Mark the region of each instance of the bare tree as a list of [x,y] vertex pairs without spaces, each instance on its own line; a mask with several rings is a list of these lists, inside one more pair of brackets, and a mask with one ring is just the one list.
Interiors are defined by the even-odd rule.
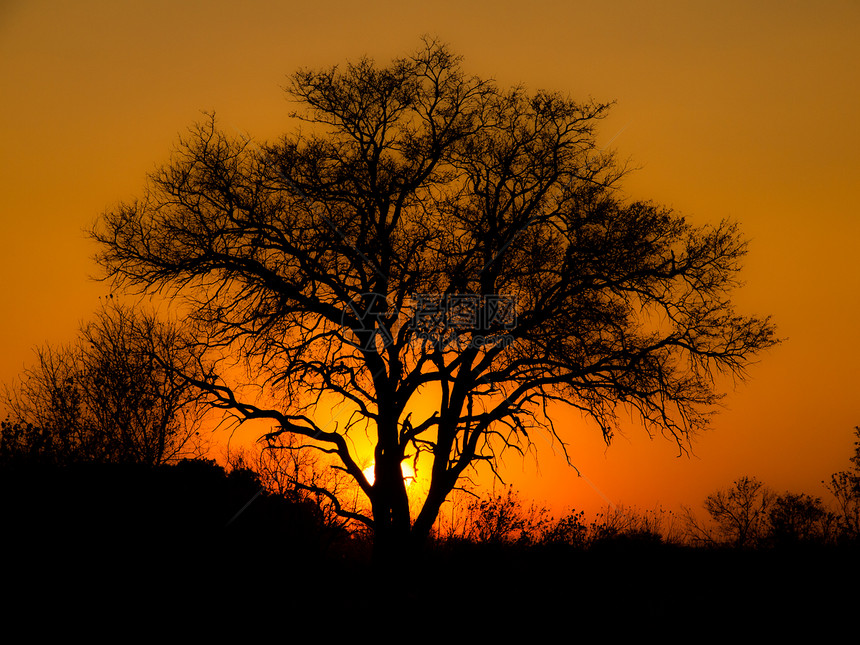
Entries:
[[[646,426],[670,435],[683,449],[691,432],[705,425],[709,409],[718,399],[713,376],[725,372],[740,374],[753,356],[776,342],[770,320],[735,314],[729,300],[746,247],[733,223],[696,228],[670,210],[651,203],[625,201],[617,189],[624,169],[596,143],[595,129],[609,105],[576,101],[553,92],[500,88],[490,81],[466,75],[447,47],[429,40],[416,53],[382,67],[367,59],[326,71],[302,70],[293,75],[289,93],[304,109],[295,115],[306,127],[273,143],[259,144],[220,131],[213,117],[190,130],[170,163],[152,176],[143,198],[108,211],[92,233],[102,247],[98,260],[117,286],[145,292],[169,291],[183,298],[209,350],[244,361],[248,381],[265,389],[265,398],[251,398],[222,362],[192,381],[240,419],[270,419],[276,433],[291,433],[332,454],[368,498],[372,512],[355,516],[374,530],[376,551],[394,560],[423,544],[446,497],[477,462],[493,465],[501,449],[523,450],[537,431],[547,431],[564,446],[564,433],[551,424],[550,404],[568,405],[587,413],[610,440],[619,405],[637,410]],[[400,464],[413,459],[428,483],[426,496],[411,510]],[[348,437],[360,428],[373,439],[375,476],[370,482]],[[333,395],[350,404],[350,414],[327,421]],[[435,398],[435,412],[419,419],[410,404]]]
[[854,442],[854,455],[849,459],[853,466],[849,469],[832,474],[830,482],[824,484],[837,501],[837,522],[841,536],[849,540],[857,540],[860,536],[860,425],[853,430],[858,440]]
[[25,371],[19,383],[6,390],[7,405],[11,413],[10,421],[4,425],[3,442],[6,455],[22,455],[53,462],[91,461],[142,463],[156,465],[200,453],[199,429],[205,410],[200,399],[201,393],[181,375],[189,373],[196,360],[183,349],[188,343],[176,325],[157,320],[155,316],[120,306],[110,306],[103,309],[92,322],[84,326],[77,341],[65,347],[44,347],[37,350],[37,363]]
[[711,521],[711,525],[698,521],[692,511],[686,510],[687,533],[691,542],[716,545],[727,544],[740,548],[756,546],[767,534],[769,517],[774,499],[773,493],[761,482],[753,477],[743,476],[736,480],[731,487],[717,491],[707,496],[703,505]]

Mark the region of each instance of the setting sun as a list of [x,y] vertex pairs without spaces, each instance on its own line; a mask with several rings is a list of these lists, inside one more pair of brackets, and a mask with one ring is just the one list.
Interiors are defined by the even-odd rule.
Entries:
[[[406,462],[401,462],[401,468],[407,489],[413,483],[416,477],[415,472],[412,466]],[[375,464],[372,464],[362,471],[371,485],[374,483],[375,475]]]

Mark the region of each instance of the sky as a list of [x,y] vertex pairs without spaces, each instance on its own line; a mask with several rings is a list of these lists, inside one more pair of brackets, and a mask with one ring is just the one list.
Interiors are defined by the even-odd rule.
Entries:
[[553,89],[574,97],[616,102],[611,115],[602,124],[597,138],[638,169],[624,183],[630,198],[650,199],[678,210],[694,223],[736,220],[751,243],[736,304],[741,313],[772,316],[785,343],[761,356],[745,383],[730,384],[723,408],[686,456],[660,435],[651,438],[632,420],[608,448],[596,428],[567,413],[559,412],[559,428],[569,439],[574,471],[546,439],[536,436],[534,454],[505,460],[502,476],[525,496],[555,508],[596,508],[607,503],[643,509],[698,507],[706,495],[744,475],[756,476],[776,491],[801,491],[827,498],[821,482],[850,464],[854,426],[860,424],[859,266],[856,252],[860,235],[860,4],[854,1],[595,2],[327,2],[223,1],[0,0],[0,383],[10,383],[32,359],[35,345],[67,343],[99,307],[110,288],[96,280],[95,249],[84,233],[105,209],[140,194],[147,174],[166,161],[180,134],[206,111],[215,111],[222,126],[264,141],[292,128],[283,88],[289,74],[301,67],[325,67],[368,55],[382,64],[416,49],[423,34],[435,35],[463,56],[466,72],[533,89]]

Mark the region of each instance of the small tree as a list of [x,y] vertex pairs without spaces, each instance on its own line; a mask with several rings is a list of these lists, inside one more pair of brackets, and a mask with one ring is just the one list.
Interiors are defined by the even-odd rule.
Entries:
[[823,544],[831,538],[835,518],[824,506],[821,499],[805,494],[786,493],[775,497],[768,511],[768,539],[776,546],[790,546],[804,544]]
[[734,482],[732,487],[708,495],[704,503],[704,508],[709,516],[712,526],[699,522],[691,511],[686,510],[687,534],[692,542],[710,544],[729,544],[737,548],[755,547],[766,534],[768,516],[774,497],[764,484],[753,477],[743,476]]
[[851,469],[838,472],[832,475],[830,482],[825,485],[835,498],[838,506],[838,515],[837,520],[840,533],[843,537],[849,540],[860,540],[860,425],[853,430],[857,439],[854,444],[854,455],[849,459],[852,464]]
[[59,463],[82,461],[123,462],[157,465],[199,452],[199,430],[205,409],[201,404],[201,393],[180,375],[193,371],[197,359],[187,351],[188,341],[177,326],[159,321],[153,316],[120,305],[103,308],[93,322],[84,326],[77,341],[66,347],[55,348],[47,346],[37,350],[37,364],[24,372],[19,383],[5,391],[10,417],[3,425],[2,446],[5,457]]
[[[525,450],[535,428],[547,429],[563,446],[566,438],[552,423],[551,404],[568,405],[589,415],[609,441],[620,405],[637,411],[645,425],[669,435],[683,448],[691,431],[703,427],[718,396],[714,378],[720,372],[741,374],[752,356],[775,344],[774,329],[769,319],[736,315],[729,300],[747,247],[733,223],[694,228],[679,215],[654,203],[625,201],[618,188],[624,169],[596,142],[596,127],[610,106],[550,92],[500,88],[488,80],[466,75],[448,48],[428,39],[420,50],[383,68],[366,59],[338,68],[294,73],[288,92],[304,109],[295,115],[306,126],[276,142],[261,145],[221,132],[213,118],[193,128],[170,163],[153,175],[143,198],[108,211],[93,233],[102,248],[98,259],[117,286],[186,296],[192,318],[214,355],[241,360],[248,370],[245,382],[221,364],[190,380],[242,420],[269,419],[275,433],[292,433],[336,457],[369,501],[370,512],[356,517],[374,531],[377,553],[396,563],[423,545],[446,498],[477,463],[492,465],[502,449]],[[412,510],[400,464],[405,459],[418,460],[427,477],[427,495]],[[362,471],[350,432],[371,436],[375,473],[372,481]],[[331,422],[322,417],[335,398],[350,404],[353,414]],[[412,403],[433,400],[433,412],[417,419]],[[265,389],[266,397],[250,397],[240,387],[248,382]]]

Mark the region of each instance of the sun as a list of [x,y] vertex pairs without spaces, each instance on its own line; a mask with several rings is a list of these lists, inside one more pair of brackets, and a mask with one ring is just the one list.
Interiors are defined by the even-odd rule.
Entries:
[[[401,462],[401,468],[406,487],[410,487],[416,477],[413,467],[409,463],[405,462]],[[363,473],[371,485],[374,483],[375,475],[373,462],[371,465],[364,469]]]

